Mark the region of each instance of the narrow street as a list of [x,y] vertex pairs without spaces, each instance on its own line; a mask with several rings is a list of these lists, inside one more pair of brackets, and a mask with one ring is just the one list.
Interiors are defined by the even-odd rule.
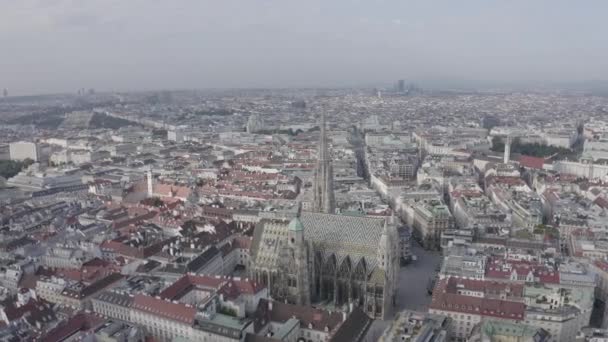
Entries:
[[[375,320],[370,327],[366,336],[363,342],[376,342],[393,318],[394,314],[405,309],[426,312],[431,301],[431,297],[428,293],[427,286],[429,279],[434,278],[437,272],[436,268],[440,263],[442,259],[441,253],[437,251],[428,251],[422,248],[417,242],[412,239],[411,253],[416,256],[418,260],[410,262],[407,266],[401,267],[397,286],[396,305],[393,309],[393,315],[386,320]],[[368,179],[367,171],[365,167],[365,143],[363,137],[356,131],[352,131],[349,139],[356,153],[358,169],[358,174]]]

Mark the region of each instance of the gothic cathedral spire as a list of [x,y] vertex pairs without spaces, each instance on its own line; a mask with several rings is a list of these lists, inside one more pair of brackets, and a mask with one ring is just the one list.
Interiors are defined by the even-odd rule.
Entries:
[[321,113],[320,132],[320,136],[318,156],[318,160],[314,175],[314,199],[313,208],[315,212],[331,213],[335,213],[335,201],[333,187],[333,169],[330,155],[328,149],[326,132],[325,113]]

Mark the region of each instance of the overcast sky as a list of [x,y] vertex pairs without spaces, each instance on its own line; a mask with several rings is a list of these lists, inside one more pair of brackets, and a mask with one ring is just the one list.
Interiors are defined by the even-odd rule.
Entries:
[[447,0],[443,1],[371,0],[102,0],[0,0],[0,88],[7,87],[12,95],[72,91],[82,87],[103,90],[136,90],[185,88],[347,86],[386,84],[401,78],[411,80],[448,79],[519,81],[563,81],[608,79],[608,0]]

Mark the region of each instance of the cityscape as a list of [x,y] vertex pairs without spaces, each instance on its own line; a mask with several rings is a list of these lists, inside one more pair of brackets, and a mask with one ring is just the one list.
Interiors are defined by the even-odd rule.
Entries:
[[[605,32],[583,24],[581,12],[559,3],[544,20],[536,5],[498,7],[446,5],[445,10],[463,18],[447,33],[424,24],[455,20],[410,4],[421,23],[381,1],[372,7],[362,2],[300,5],[269,2],[241,4],[135,5],[135,0],[103,6],[94,1],[76,11],[74,2],[9,4],[0,24],[0,40],[7,48],[6,61],[0,67],[0,342],[513,342],[608,342],[608,80],[600,61],[588,56],[603,55],[592,33],[574,43],[566,33],[559,42],[549,39],[555,33],[537,28],[544,23],[564,34],[556,20],[571,15],[575,32]],[[481,50],[462,52],[472,46],[512,52],[511,60],[485,58]],[[556,54],[555,59],[535,59],[570,45],[588,57]],[[445,34],[444,46],[463,44],[463,49],[447,54],[429,38]],[[51,47],[43,60],[36,55],[37,44]],[[506,47],[495,47],[485,34],[501,38]],[[161,28],[153,20],[166,19]]]

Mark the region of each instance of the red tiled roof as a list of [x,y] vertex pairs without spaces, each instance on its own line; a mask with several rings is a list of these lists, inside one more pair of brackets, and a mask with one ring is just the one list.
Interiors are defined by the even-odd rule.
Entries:
[[525,304],[523,303],[489,298],[482,298],[451,293],[446,292],[447,283],[446,278],[438,282],[433,292],[433,296],[430,308],[437,310],[457,312],[515,320],[523,320],[525,311]]
[[234,246],[235,244],[235,248],[244,249],[245,249],[249,250],[251,247],[251,243],[252,239],[248,237],[244,236],[237,236],[233,241]]
[[154,194],[159,194],[157,195],[168,197],[173,197],[186,198],[191,194],[191,189],[185,186],[176,185],[161,183],[154,183]]
[[22,278],[19,283],[19,286],[22,288],[35,289],[37,284],[37,282],[40,277],[36,275],[32,274],[25,274]]
[[63,278],[76,281],[80,281],[83,279],[83,275],[81,270],[79,269],[75,269],[67,268],[65,269],[58,269],[56,273],[56,274],[62,278]]
[[229,279],[224,285],[218,292],[225,295],[228,299],[235,299],[239,297],[244,294],[250,295],[254,295],[260,291],[264,288],[264,286],[251,280],[241,280]]
[[237,298],[243,294],[253,295],[261,291],[265,286],[252,280],[246,279],[239,279],[223,277],[192,275],[189,274],[184,276],[160,293],[160,297],[165,299],[174,300],[180,298],[185,294],[195,288],[200,288],[212,291],[217,291],[227,297],[232,299]]
[[509,278],[514,271],[519,276],[526,276],[531,272],[536,281],[537,280],[541,283],[546,283],[559,284],[560,281],[559,272],[551,269],[543,265],[537,264],[522,260],[515,260],[493,259],[488,262],[486,269],[486,277],[490,278],[505,279]]
[[44,301],[37,301],[34,299],[30,299],[28,302],[20,306],[16,306],[15,301],[11,301],[7,303],[3,303],[3,310],[9,322],[11,322],[21,318],[22,317],[33,314],[33,312],[43,310],[50,308],[50,304]]
[[65,340],[76,333],[80,331],[87,330],[95,327],[105,320],[101,318],[93,315],[83,313],[79,313],[71,318],[66,322],[58,326],[50,331],[39,340],[45,342],[59,342]]
[[269,322],[279,322],[283,323],[292,317],[300,320],[302,326],[306,327],[311,326],[313,330],[323,331],[326,327],[332,334],[343,322],[343,318],[341,313],[337,311],[328,311],[321,309],[308,306],[302,306],[272,301],[272,308],[268,299],[260,299],[257,309],[254,315],[254,331],[258,332],[263,327]]
[[608,209],[608,200],[607,200],[603,197],[597,197],[594,201],[593,203],[597,205],[602,208],[607,209]]
[[110,265],[110,263],[109,262],[99,258],[96,257],[92,259],[82,264],[84,265],[81,266],[86,267],[106,267]]
[[516,297],[523,297],[524,286],[522,284],[512,283],[513,284],[495,281],[481,280],[465,279],[450,277],[446,285],[447,292],[456,294],[459,289],[485,293],[483,294],[497,294],[500,292],[508,292],[509,296]]
[[185,294],[187,290],[195,286],[198,286],[210,289],[218,290],[227,279],[219,277],[203,276],[189,275],[185,275],[179,279],[160,293],[160,297],[163,298],[173,300],[179,298]]
[[600,260],[595,260],[594,263],[595,267],[596,266],[605,272],[608,272],[608,263],[604,261]]
[[523,155],[519,157],[519,162],[521,166],[528,168],[538,169],[542,169],[545,162],[544,158],[535,157]]
[[180,303],[175,303],[165,300],[139,294],[134,297],[132,308],[142,311],[167,319],[191,325],[193,325],[196,314],[196,308]]

